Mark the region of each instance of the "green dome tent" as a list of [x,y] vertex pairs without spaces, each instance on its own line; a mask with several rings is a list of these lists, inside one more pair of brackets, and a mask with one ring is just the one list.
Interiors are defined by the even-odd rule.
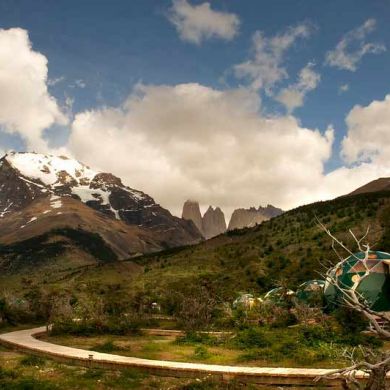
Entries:
[[310,280],[301,284],[298,288],[296,293],[296,297],[300,300],[308,304],[313,303],[317,300],[322,300],[322,297],[325,284],[325,280]]
[[275,304],[281,305],[285,305],[290,303],[289,302],[294,295],[295,294],[293,290],[282,288],[284,287],[277,287],[267,292],[263,298],[265,302],[271,302]]
[[[331,277],[337,278],[339,285],[346,288],[350,288],[355,283],[359,283],[356,291],[366,300],[371,309],[378,311],[390,311],[390,254],[385,252],[377,251],[370,251],[366,263],[366,265],[369,270],[369,275],[359,282],[359,279],[366,273],[366,268],[363,262],[365,256],[365,252],[359,252],[348,257],[345,261],[338,265],[330,271]],[[324,293],[329,308],[333,309],[338,306],[342,299],[342,293],[327,280],[325,284]]]

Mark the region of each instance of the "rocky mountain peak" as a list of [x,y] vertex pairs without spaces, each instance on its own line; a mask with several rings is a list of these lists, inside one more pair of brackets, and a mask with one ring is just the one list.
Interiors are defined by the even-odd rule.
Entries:
[[234,210],[229,223],[228,230],[240,229],[246,227],[252,227],[265,221],[275,217],[283,213],[284,211],[271,205],[267,205],[266,207],[259,206],[258,209],[251,207],[247,209],[242,208]]
[[183,219],[192,221],[201,233],[202,233],[202,218],[200,210],[199,203],[196,201],[191,200],[187,200],[184,204],[183,206],[182,217]]
[[108,173],[94,171],[84,164],[72,159],[62,156],[56,156],[33,153],[18,153],[12,152],[0,159],[0,219],[12,213],[23,209],[38,199],[50,196],[69,197],[80,201],[89,207],[114,219],[122,221],[129,225],[135,225],[143,229],[152,230],[164,244],[167,247],[194,243],[199,241],[202,237],[193,224],[189,222],[173,216],[159,205],[147,194],[124,185],[120,178]]
[[202,219],[202,232],[205,238],[208,239],[216,236],[225,232],[226,230],[226,225],[224,213],[222,211],[219,207],[214,208],[210,205]]

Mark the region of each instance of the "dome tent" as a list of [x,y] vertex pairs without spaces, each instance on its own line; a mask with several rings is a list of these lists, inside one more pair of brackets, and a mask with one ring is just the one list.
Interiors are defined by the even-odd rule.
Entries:
[[239,296],[233,303],[233,308],[236,309],[240,307],[243,308],[251,309],[256,303],[260,303],[262,300],[259,298],[255,298],[252,294],[244,293]]
[[295,293],[292,290],[281,287],[278,287],[271,290],[266,293],[263,299],[266,302],[271,302],[275,304],[282,305],[287,304],[289,300],[293,297]]
[[[369,251],[367,260],[363,261],[365,258],[365,252],[359,252],[349,257],[329,271],[329,278],[335,278],[341,287],[350,288],[358,282],[356,291],[364,298],[372,310],[379,311],[390,311],[390,254],[385,252],[377,251]],[[329,308],[334,308],[339,305],[342,299],[342,293],[327,280],[325,284],[324,293]],[[366,266],[370,273],[360,281],[360,279],[366,272]]]
[[296,297],[300,300],[304,302],[308,303],[312,301],[317,297],[322,297],[323,292],[325,284],[325,280],[308,280],[310,281],[303,282],[298,288],[296,293]]

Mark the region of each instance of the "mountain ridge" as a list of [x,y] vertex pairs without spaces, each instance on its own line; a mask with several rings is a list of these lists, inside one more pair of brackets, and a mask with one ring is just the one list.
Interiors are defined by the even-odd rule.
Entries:
[[[68,158],[34,153],[17,153],[13,152],[1,157],[0,163],[0,241],[8,237],[5,233],[10,220],[18,221],[18,225],[13,225],[15,231],[30,230],[30,225],[44,224],[35,230],[44,233],[47,216],[54,222],[48,225],[54,229],[59,226],[63,227],[65,216],[67,216],[66,223],[73,228],[76,228],[81,215],[103,225],[99,229],[93,228],[92,224],[82,220],[84,225],[100,234],[104,231],[104,223],[113,228],[110,241],[111,246],[115,240],[113,236],[126,236],[128,241],[128,250],[117,250],[117,255],[121,258],[138,253],[146,253],[171,247],[193,244],[201,241],[202,237],[192,222],[172,216],[170,212],[159,205],[147,194],[124,185],[120,178],[108,173],[94,171],[80,162]],[[31,214],[31,207],[37,204],[41,206],[36,208],[38,215]],[[96,214],[87,211],[85,207],[94,210]],[[108,217],[102,222],[101,215]],[[18,234],[14,234],[14,239],[18,240]],[[126,244],[121,242],[121,247]]]
[[383,177],[371,181],[360,187],[359,187],[350,193],[343,196],[349,196],[366,193],[373,192],[386,191],[390,191],[390,178]]
[[251,227],[277,216],[283,213],[284,211],[269,204],[265,207],[260,206],[256,209],[254,206],[247,209],[243,208],[235,209],[233,212],[228,225],[226,223],[224,214],[220,207],[209,207],[202,217],[199,204],[196,200],[188,200],[184,202],[182,214],[182,218],[193,221],[196,226],[206,239],[212,238],[229,230],[242,229],[242,228]]

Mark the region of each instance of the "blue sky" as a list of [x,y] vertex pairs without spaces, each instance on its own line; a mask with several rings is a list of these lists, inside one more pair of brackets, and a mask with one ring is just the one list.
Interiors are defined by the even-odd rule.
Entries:
[[[304,93],[304,103],[290,112],[298,121],[301,127],[320,130],[323,136],[329,124],[334,126],[334,139],[331,157],[323,159],[324,175],[347,165],[340,156],[341,142],[348,130],[345,119],[355,105],[368,106],[375,100],[383,101],[389,90],[390,46],[390,2],[386,0],[363,1],[359,0],[328,1],[306,0],[278,0],[266,1],[244,0],[212,0],[209,9],[223,15],[234,15],[239,24],[228,38],[219,32],[201,36],[200,41],[196,42],[183,38],[172,21],[173,3],[167,0],[57,0],[0,0],[0,28],[6,30],[17,27],[27,31],[33,51],[43,54],[47,60],[48,92],[57,102],[62,111],[68,101],[68,122],[50,124],[44,133],[51,147],[66,146],[75,115],[90,110],[97,111],[103,107],[121,107],[137,85],[176,86],[180,84],[195,83],[219,91],[230,91],[238,88],[251,89],[261,98],[262,117],[286,117],[286,107],[278,101],[277,96],[284,88],[296,84],[300,71],[310,63],[310,67],[320,78],[314,87]],[[279,65],[289,74],[273,84],[271,94],[261,88],[250,88],[250,79],[237,76],[234,67],[253,58],[252,36],[260,30],[265,38],[275,37],[298,25],[305,25],[310,31],[307,37],[297,38],[283,54]],[[352,40],[351,50],[357,50],[365,43],[378,45],[379,49],[364,54],[352,70],[326,64],[326,55],[350,32],[355,30],[371,19],[375,24],[362,39]],[[8,130],[5,124],[0,132],[0,149],[28,149],[21,133]],[[202,0],[188,0],[187,5],[192,8],[204,4]],[[339,91],[344,84],[348,90]],[[124,169],[117,169],[122,175]]]

